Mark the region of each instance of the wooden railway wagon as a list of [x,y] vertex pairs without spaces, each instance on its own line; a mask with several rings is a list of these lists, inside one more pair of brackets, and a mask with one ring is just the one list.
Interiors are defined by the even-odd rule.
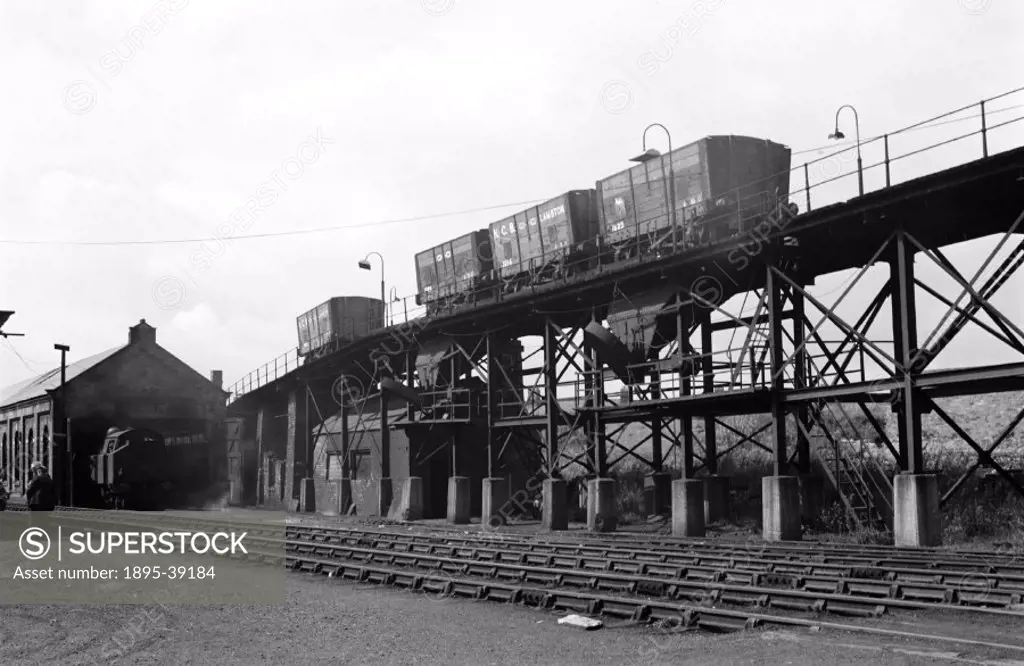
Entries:
[[[681,244],[692,245],[716,242],[750,229],[769,212],[788,201],[791,152],[788,147],[763,139],[740,136],[710,136],[598,181],[599,232],[604,246],[618,258],[633,256],[638,252],[655,252]],[[671,212],[673,199],[675,203],[674,220]]]
[[505,291],[515,291],[523,286],[545,282],[565,274],[571,267],[580,265],[597,248],[598,221],[595,189],[571,191],[490,225],[490,236],[495,269]]
[[475,292],[489,284],[493,279],[493,262],[488,230],[480,229],[416,254],[417,295],[416,299],[417,305],[425,305],[430,314],[458,305]]
[[369,335],[371,331],[385,327],[385,304],[378,299],[357,296],[333,297],[326,302],[298,316],[297,320],[298,338],[298,356],[305,356],[336,342],[345,343]]

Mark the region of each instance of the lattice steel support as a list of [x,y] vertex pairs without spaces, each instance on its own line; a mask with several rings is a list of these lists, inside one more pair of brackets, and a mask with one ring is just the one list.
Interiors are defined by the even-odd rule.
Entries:
[[545,320],[543,337],[544,361],[543,367],[545,392],[546,412],[546,421],[545,425],[547,454],[547,474],[550,479],[560,478],[557,467],[559,455],[558,416],[559,407],[557,399],[557,389],[558,383],[557,362],[559,354],[556,325],[549,320]]
[[[700,371],[703,378],[703,391],[709,394],[715,392],[714,381],[713,347],[712,343],[713,333],[711,318],[711,308],[698,308],[697,313],[700,319],[701,346],[702,354]],[[718,457],[716,419],[712,416],[704,416],[704,433],[705,467],[709,475],[718,475]]]
[[923,473],[923,446],[921,426],[921,405],[916,388],[917,370],[914,361],[917,350],[917,322],[914,271],[914,249],[908,242],[904,231],[900,228],[894,238],[893,257],[889,259],[891,278],[893,331],[896,355],[895,376],[900,383],[899,396],[894,405],[898,418],[900,456],[903,462],[903,470],[911,474]]

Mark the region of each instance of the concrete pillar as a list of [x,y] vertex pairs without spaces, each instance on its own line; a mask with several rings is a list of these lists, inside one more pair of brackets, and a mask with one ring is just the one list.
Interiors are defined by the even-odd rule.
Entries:
[[375,513],[370,515],[384,517],[388,516],[393,497],[392,479],[388,478],[377,479],[374,485],[376,486],[376,500]]
[[614,479],[600,478],[588,480],[587,485],[587,526],[589,531],[596,532],[613,532],[617,526],[617,515],[615,503],[616,483]]
[[795,476],[769,476],[762,479],[763,524],[762,525],[763,537],[764,541],[801,541],[800,502],[800,491],[799,478]]
[[711,475],[702,479],[704,500],[705,523],[709,524],[729,518],[730,479],[726,476]]
[[544,479],[542,489],[543,496],[542,527],[548,530],[568,530],[567,493],[565,481],[554,479]]
[[403,480],[398,502],[393,502],[391,510],[388,517],[395,520],[420,520],[423,516],[423,479],[419,477],[409,477]]
[[466,524],[470,522],[470,477],[454,476],[449,478],[448,483],[447,520],[454,524]]
[[507,479],[499,477],[483,478],[482,487],[482,500],[481,525],[483,529],[493,529],[506,524],[506,514],[509,501],[509,491]]
[[896,547],[929,547],[941,545],[941,518],[937,475],[929,474],[911,474],[903,473],[895,476],[893,490],[894,526],[894,538]]
[[813,523],[820,515],[823,503],[824,481],[820,476],[807,474],[799,476],[801,513],[801,517],[804,523]]
[[313,479],[310,478],[300,479],[300,512],[311,513],[316,512],[315,489],[315,484]]
[[671,474],[662,472],[657,472],[650,475],[651,484],[653,488],[651,505],[647,507],[649,515],[666,515],[671,511],[672,503],[672,481]]
[[699,537],[704,536],[706,527],[705,520],[704,492],[702,479],[680,479],[672,482],[671,486],[672,494],[672,536]]

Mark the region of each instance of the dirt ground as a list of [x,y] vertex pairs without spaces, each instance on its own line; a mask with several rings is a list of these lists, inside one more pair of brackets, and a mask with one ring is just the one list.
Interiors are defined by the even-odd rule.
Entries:
[[[751,631],[722,635],[697,632],[673,633],[609,619],[604,628],[590,632],[557,625],[558,614],[486,602],[435,598],[403,591],[292,573],[288,602],[282,606],[0,606],[0,663],[35,664],[476,664],[712,664],[879,664],[1024,663],[1024,651],[999,654],[988,649],[963,647],[911,639],[885,639],[831,630]],[[910,616],[888,618],[871,624],[896,631],[931,631],[993,641],[1021,635],[1021,626],[945,615],[937,620]]]

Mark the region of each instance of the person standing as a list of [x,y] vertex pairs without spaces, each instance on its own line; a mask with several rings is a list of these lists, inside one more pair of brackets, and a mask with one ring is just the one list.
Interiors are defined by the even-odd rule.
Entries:
[[55,507],[55,501],[54,484],[45,467],[39,462],[34,462],[31,468],[33,477],[26,491],[26,502],[30,511],[53,511]]

